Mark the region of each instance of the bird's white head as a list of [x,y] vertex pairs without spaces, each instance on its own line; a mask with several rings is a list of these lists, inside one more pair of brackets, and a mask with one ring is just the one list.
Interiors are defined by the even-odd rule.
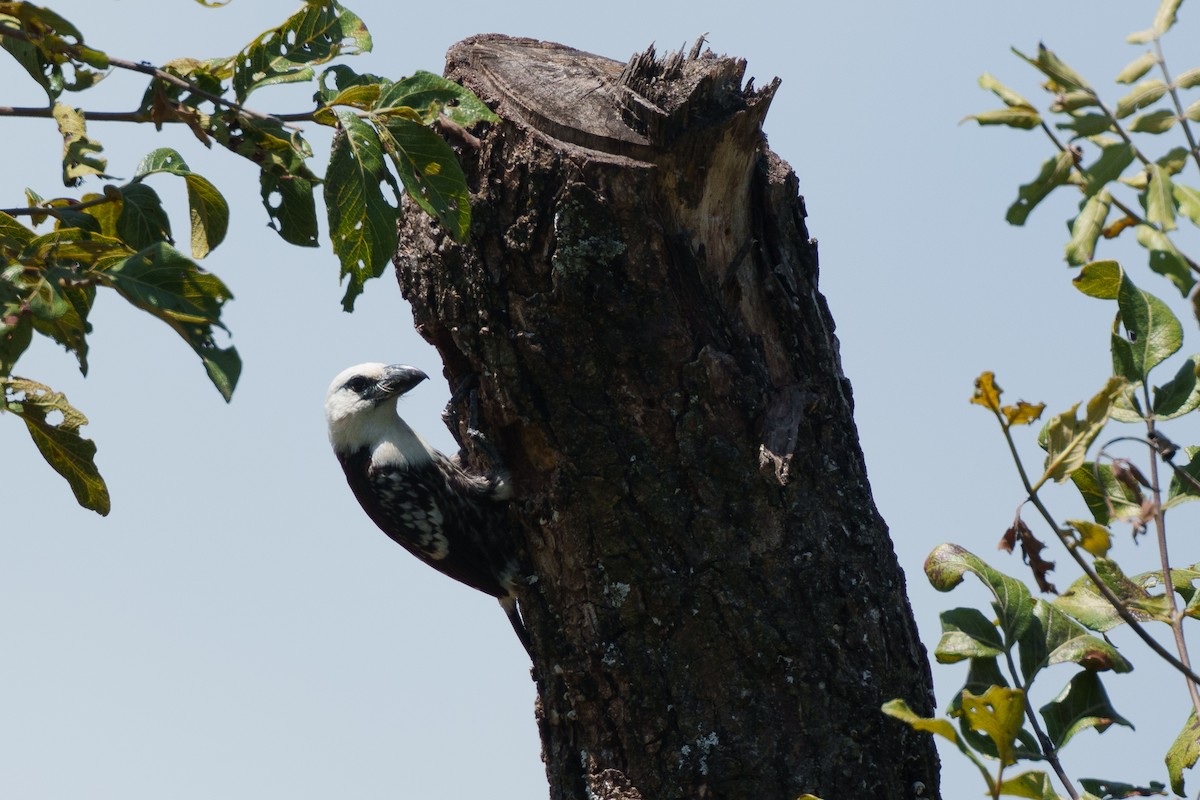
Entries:
[[346,369],[335,378],[328,389],[325,405],[325,412],[330,441],[337,453],[349,454],[363,447],[375,448],[386,442],[407,450],[407,437],[420,441],[396,414],[396,400],[429,376],[414,367],[376,363],[366,363]]

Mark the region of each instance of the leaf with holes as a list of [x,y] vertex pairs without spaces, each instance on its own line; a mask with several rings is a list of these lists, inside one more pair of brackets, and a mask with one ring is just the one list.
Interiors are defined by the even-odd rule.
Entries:
[[[334,136],[325,186],[325,198],[334,250],[341,262],[341,277],[349,279],[343,302],[344,310],[350,311],[365,282],[382,274],[389,263],[395,244],[395,226],[400,213],[397,186],[384,161],[383,147],[375,129],[347,109],[335,109],[341,127]],[[392,203],[380,188],[386,184],[396,199]]]
[[[17,415],[24,421],[35,444],[47,463],[67,480],[79,504],[106,516],[110,509],[110,500],[107,488],[94,463],[96,447],[92,441],[81,436],[78,430],[88,422],[85,416],[69,404],[64,395],[34,381],[15,377],[0,379],[0,410]],[[62,415],[59,422],[50,421],[53,414]]]
[[436,218],[451,237],[460,242],[465,240],[470,224],[470,205],[465,176],[451,147],[432,130],[400,114],[381,116],[380,138],[408,194],[423,210]]
[[281,178],[264,170],[260,175],[260,190],[263,203],[270,217],[270,227],[278,232],[283,241],[299,246],[318,247],[318,225],[313,182],[305,178],[290,176]]
[[233,297],[228,289],[216,276],[206,272],[181,253],[164,243],[159,243],[93,272],[97,278],[113,288],[130,303],[164,321],[188,343],[201,359],[211,380],[225,399],[229,401],[240,375],[241,363],[235,347],[220,348],[215,341],[215,328],[223,328],[220,317],[224,304]]
[[433,73],[418,70],[411,76],[391,84],[384,89],[375,108],[382,113],[391,108],[407,107],[416,111],[423,123],[429,125],[443,115],[462,127],[469,127],[479,122],[496,122],[500,119],[472,92],[460,85]]
[[252,92],[265,86],[309,80],[316,76],[311,66],[327,62],[341,54],[365,53],[372,49],[371,37],[361,19],[333,0],[322,2],[308,2],[282,25],[261,34],[237,55],[234,68],[233,85],[240,103]]
[[99,142],[88,137],[83,112],[62,103],[54,103],[52,113],[64,142],[62,162],[63,185],[70,187],[78,186],[86,176],[95,176],[105,178],[112,177],[105,174],[107,160],[99,155],[103,149]]

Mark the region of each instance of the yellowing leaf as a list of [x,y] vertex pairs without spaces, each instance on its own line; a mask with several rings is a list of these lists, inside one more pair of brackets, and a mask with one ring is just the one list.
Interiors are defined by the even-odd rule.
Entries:
[[1111,534],[1107,528],[1094,522],[1085,520],[1067,520],[1067,524],[1079,534],[1079,546],[1094,556],[1104,558],[1111,547]]
[[1031,404],[1020,400],[1016,406],[1009,405],[1002,407],[1001,411],[1005,417],[1009,426],[1028,424],[1039,419],[1045,407],[1045,403]]
[[1100,299],[1117,299],[1124,272],[1116,260],[1101,260],[1086,264],[1072,282],[1079,291],[1088,296]]
[[[67,480],[79,504],[106,516],[110,509],[110,500],[107,488],[94,463],[96,445],[79,434],[79,428],[87,424],[87,417],[70,405],[63,394],[35,381],[13,377],[0,379],[0,410],[16,414],[24,421],[35,444],[48,464]],[[56,412],[63,418],[57,423],[52,423],[48,417]]]
[[1106,423],[1115,402],[1127,387],[1124,377],[1112,376],[1103,389],[1088,402],[1085,417],[1081,420],[1076,417],[1077,404],[1048,423],[1044,432],[1047,455],[1045,473],[1034,486],[1035,491],[1049,479],[1060,482],[1071,476],[1072,472],[1084,463],[1088,447]]
[[971,402],[998,412],[1000,408],[1000,396],[1002,389],[995,382],[993,372],[988,371],[981,374],[975,381],[975,391]]
[[962,692],[962,709],[969,728],[988,735],[995,744],[1002,764],[1006,766],[1015,763],[1014,743],[1021,728],[1024,716],[1025,696],[1021,690],[992,685],[983,695],[975,695],[967,691]]

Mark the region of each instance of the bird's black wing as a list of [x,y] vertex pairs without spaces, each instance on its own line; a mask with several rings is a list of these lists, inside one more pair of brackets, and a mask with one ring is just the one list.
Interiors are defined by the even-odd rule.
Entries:
[[518,569],[502,506],[490,499],[484,482],[464,473],[439,453],[434,453],[434,460],[418,465],[371,467],[368,459],[352,458],[343,461],[349,483],[369,516],[387,535],[426,563],[450,577],[495,597],[509,596]]

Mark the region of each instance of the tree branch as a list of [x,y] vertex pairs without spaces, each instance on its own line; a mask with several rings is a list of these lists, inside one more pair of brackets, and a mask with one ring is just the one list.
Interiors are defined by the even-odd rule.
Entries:
[[[253,119],[264,121],[277,121],[287,125],[283,118],[254,110],[216,94],[207,91],[187,80],[145,62],[135,62],[105,54],[110,66],[122,69],[148,75],[164,82],[186,90],[219,106],[223,106]],[[22,31],[0,26],[0,36],[19,40],[36,45],[47,45]],[[56,49],[74,60],[77,56],[72,45]],[[148,116],[143,120],[124,119],[121,121],[150,121]]]

